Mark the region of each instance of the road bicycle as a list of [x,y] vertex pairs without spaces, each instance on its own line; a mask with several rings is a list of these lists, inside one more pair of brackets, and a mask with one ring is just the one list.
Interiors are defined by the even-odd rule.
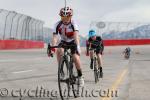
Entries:
[[[49,49],[54,48],[64,48],[64,52],[60,59],[58,66],[58,84],[60,96],[62,100],[67,99],[69,99],[71,97],[75,97],[75,98],[79,96],[79,79],[76,68],[74,66],[73,60],[73,56],[72,56],[70,48],[73,46],[76,46],[74,45],[62,45],[64,44],[57,46],[50,46],[49,44]],[[50,49],[49,53],[52,54],[50,53],[51,51]],[[54,56],[52,55],[51,55],[52,57]],[[72,90],[72,94],[71,92]]]

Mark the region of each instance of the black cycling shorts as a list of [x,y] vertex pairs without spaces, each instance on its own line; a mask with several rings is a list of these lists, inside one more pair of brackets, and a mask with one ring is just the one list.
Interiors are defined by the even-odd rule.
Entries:
[[75,40],[74,40],[70,42],[62,41],[58,44],[60,45],[64,44],[65,45],[74,45],[69,48],[71,50],[71,54],[79,54],[77,48],[77,43],[76,45]]
[[101,46],[96,46],[91,44],[91,48],[96,48],[95,52],[97,53],[95,54],[99,54],[99,52],[102,56],[103,48],[99,47]]

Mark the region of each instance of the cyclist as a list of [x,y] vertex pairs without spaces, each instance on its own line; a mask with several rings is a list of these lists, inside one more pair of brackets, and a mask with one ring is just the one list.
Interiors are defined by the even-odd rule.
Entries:
[[[82,76],[81,64],[80,59],[80,51],[81,53],[80,48],[79,38],[78,34],[79,36],[79,31],[78,26],[72,19],[73,13],[73,9],[72,9],[69,7],[65,7],[61,9],[59,14],[61,18],[61,20],[56,23],[53,31],[52,46],[58,45],[60,44],[75,45],[77,46],[71,47],[71,53],[73,54],[73,58],[78,74],[79,78],[79,82],[80,86],[83,86],[84,84],[84,80]],[[63,48],[58,48],[57,50],[55,48],[51,49],[51,50],[54,54],[56,50],[57,60],[59,63],[61,56],[63,53]]]
[[125,56],[123,57],[128,58],[130,57],[130,53],[131,51],[130,47],[126,47],[128,48],[125,48],[124,52]]
[[96,34],[95,30],[90,30],[89,33],[89,38],[86,43],[86,46],[87,50],[86,54],[88,57],[90,52],[90,60],[91,58],[90,68],[93,69],[93,52],[95,51],[90,51],[89,53],[89,48],[96,48],[96,53],[98,60],[98,68],[100,72],[100,77],[103,77],[102,62],[102,55],[104,48],[103,42],[101,37],[100,36],[96,36]]

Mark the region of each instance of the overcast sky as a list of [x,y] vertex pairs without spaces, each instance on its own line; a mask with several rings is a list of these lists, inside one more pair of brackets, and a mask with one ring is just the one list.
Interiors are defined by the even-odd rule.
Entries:
[[[117,21],[126,22],[130,21],[137,22],[150,22],[150,0],[67,0],[67,5],[72,7],[74,10],[74,14],[73,18],[76,20],[79,25],[80,30],[80,34],[84,34],[84,35],[88,32],[90,23],[92,21],[110,21],[114,22]],[[0,0],[0,9],[4,9],[14,11],[31,16],[35,18],[43,20],[45,22],[45,26],[48,27],[52,28],[55,22],[57,22],[60,18],[58,14],[60,9],[60,8],[64,7],[64,0]]]

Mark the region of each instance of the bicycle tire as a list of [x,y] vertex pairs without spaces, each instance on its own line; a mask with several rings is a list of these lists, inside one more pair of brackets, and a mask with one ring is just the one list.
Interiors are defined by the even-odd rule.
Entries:
[[[65,66],[64,68],[64,64],[66,64],[66,68],[68,71],[68,62],[69,61],[65,60],[62,56],[61,59],[59,63],[58,70],[58,84],[60,96],[62,100],[64,100],[64,98],[69,98],[70,94],[69,95],[70,91],[70,84],[68,79],[64,80],[61,79],[62,70],[64,70]],[[67,88],[63,88],[61,84],[64,83],[63,87],[64,86],[65,87],[66,84],[66,87]],[[67,91],[67,95],[65,94]]]
[[79,80],[77,72],[77,69],[73,66],[73,62],[68,63],[70,64],[69,69],[70,67],[70,78],[72,82],[71,86],[72,84],[72,91],[75,98],[77,98],[79,95]]
[[94,72],[95,82],[96,84],[99,80],[98,76],[97,63],[97,59],[98,58],[94,57]]

